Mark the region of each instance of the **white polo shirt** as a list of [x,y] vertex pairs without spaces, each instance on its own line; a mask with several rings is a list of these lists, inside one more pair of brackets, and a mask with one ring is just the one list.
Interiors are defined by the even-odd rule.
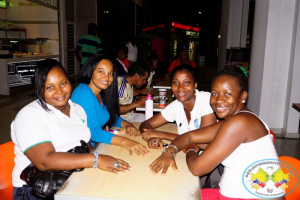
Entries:
[[136,43],[134,47],[130,41],[125,45],[128,47],[128,60],[134,62],[138,61],[137,60],[138,49]]
[[150,70],[150,74],[147,81],[147,87],[145,88],[149,89],[151,85],[154,74],[155,76],[155,71],[151,72]]
[[174,101],[167,106],[161,113],[164,118],[169,122],[174,122],[175,120],[178,128],[178,134],[180,135],[186,132],[194,130],[200,128],[201,122],[201,117],[211,113],[213,113],[213,111],[210,105],[210,93],[208,92],[200,91],[196,90],[196,96],[195,103],[193,109],[190,114],[191,115],[191,119],[189,124],[188,124],[185,112],[184,113],[184,108],[182,103],[177,100]]
[[24,168],[25,168],[32,162],[25,156],[24,152],[30,148],[41,143],[50,142],[53,144],[56,152],[65,152],[76,146],[80,146],[80,140],[84,140],[85,142],[89,142],[91,135],[89,128],[87,126],[87,117],[83,109],[80,105],[76,104],[69,100],[69,103],[71,107],[70,112],[70,117],[67,116],[47,103],[48,108],[52,111],[49,112],[45,111],[40,105],[38,100],[35,100],[21,109],[14,120],[11,125],[11,138],[15,145],[14,149],[15,155],[15,165],[13,171],[13,187],[21,187],[25,182],[20,179],[20,175]]

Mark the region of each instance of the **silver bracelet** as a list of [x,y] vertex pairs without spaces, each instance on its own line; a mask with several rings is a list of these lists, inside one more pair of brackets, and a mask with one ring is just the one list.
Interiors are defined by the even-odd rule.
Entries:
[[98,166],[97,167],[98,158],[98,154],[99,156],[98,152],[95,152],[94,155],[93,168],[97,168]]
[[176,146],[174,145],[169,144],[166,148],[173,147],[176,151],[175,155],[176,154],[178,153],[178,150]]
[[176,156],[177,155],[172,152],[173,151],[164,150],[163,149],[162,154],[166,152],[167,152],[173,155],[175,161]]
[[189,151],[195,151],[193,152],[197,153],[195,149],[189,149],[186,151],[186,155]]

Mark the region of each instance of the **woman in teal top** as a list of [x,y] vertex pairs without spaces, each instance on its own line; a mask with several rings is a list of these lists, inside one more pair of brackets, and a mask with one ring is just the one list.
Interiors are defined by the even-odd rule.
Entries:
[[79,78],[80,84],[74,91],[71,98],[74,102],[82,106],[87,115],[87,124],[91,131],[91,142],[92,146],[96,143],[105,143],[124,147],[130,152],[130,156],[134,152],[138,155],[145,155],[149,153],[147,147],[129,139],[115,135],[102,129],[106,124],[110,127],[114,126],[126,128],[126,133],[131,136],[140,137],[140,132],[131,123],[124,120],[118,115],[119,108],[117,82],[116,73],[110,60],[104,55],[94,55],[84,65],[79,74]]

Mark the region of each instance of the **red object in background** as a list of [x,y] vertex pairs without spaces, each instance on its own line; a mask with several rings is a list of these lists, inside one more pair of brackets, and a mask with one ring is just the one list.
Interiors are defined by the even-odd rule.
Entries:
[[156,26],[149,27],[143,28],[143,32],[145,32],[151,30],[153,31],[158,27],[164,28],[166,26],[163,24],[163,23]]
[[[172,27],[175,27],[171,29],[171,32],[174,32],[175,29],[174,28],[184,29],[185,30],[199,32],[200,30],[200,28],[199,27],[195,27],[181,24],[174,22],[172,22]],[[143,32],[149,31],[151,30],[153,31],[158,27],[164,28],[166,26],[163,24],[158,24],[160,25],[149,27],[143,28]]]
[[173,27],[186,30],[190,31],[194,31],[199,32],[200,30],[200,28],[198,27],[194,27],[181,24],[174,22],[172,22],[172,27]]
[[14,156],[15,158],[14,151],[14,145],[12,141],[0,145],[0,199],[7,200],[12,200],[13,191],[12,180],[12,173],[14,166]]

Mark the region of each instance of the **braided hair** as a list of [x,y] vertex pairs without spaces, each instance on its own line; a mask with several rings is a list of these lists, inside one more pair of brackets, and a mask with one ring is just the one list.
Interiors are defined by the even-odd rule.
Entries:
[[238,62],[226,62],[224,65],[224,69],[223,69],[217,73],[215,78],[214,78],[212,82],[214,82],[216,78],[222,75],[225,75],[234,77],[237,81],[241,89],[241,93],[243,91],[247,91],[248,93],[249,88],[249,84],[248,80],[247,73],[240,63]]

